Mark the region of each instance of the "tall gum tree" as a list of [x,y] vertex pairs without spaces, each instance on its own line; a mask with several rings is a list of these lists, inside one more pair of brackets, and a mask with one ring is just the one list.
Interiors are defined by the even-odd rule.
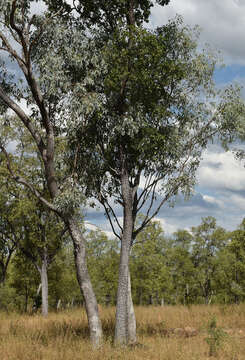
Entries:
[[[130,287],[129,261],[131,248],[137,235],[155,217],[162,206],[170,201],[174,201],[175,196],[181,192],[187,197],[191,192],[195,183],[195,174],[201,159],[202,153],[209,141],[219,136],[225,142],[231,135],[237,120],[242,117],[244,106],[240,99],[238,89],[231,87],[220,92],[215,90],[212,78],[217,60],[208,51],[198,52],[197,47],[198,31],[183,25],[181,18],[177,18],[166,25],[153,31],[146,30],[141,26],[118,26],[113,35],[101,52],[106,67],[97,79],[94,89],[100,96],[92,110],[84,113],[69,129],[70,139],[70,151],[68,155],[70,164],[76,164],[76,173],[81,182],[87,181],[87,194],[96,198],[103,205],[110,222],[112,229],[121,242],[115,336],[115,342],[122,344],[136,341],[136,337],[132,307]],[[123,224],[120,223],[113,203],[122,208]],[[137,227],[135,220],[138,213],[143,210],[145,216]]]
[[[71,149],[70,159],[81,182],[87,179],[90,186],[89,192],[99,200],[104,207],[114,232],[121,242],[121,257],[119,269],[119,282],[117,300],[115,342],[120,343],[136,342],[135,320],[132,308],[128,262],[132,245],[136,236],[158,212],[163,204],[172,199],[179,191],[188,195],[195,181],[195,172],[200,160],[202,151],[210,140],[220,133],[224,141],[230,129],[234,128],[234,120],[241,115],[242,106],[238,99],[238,92],[232,88],[226,90],[222,96],[213,89],[212,76],[215,66],[215,60],[207,54],[197,52],[195,41],[188,30],[178,20],[153,32],[144,30],[142,26],[149,18],[153,1],[118,0],[112,3],[107,1],[75,1],[71,6],[62,0],[58,1],[46,0],[51,9],[56,11],[64,6],[67,15],[76,14],[77,20],[89,25],[90,29],[100,28],[101,65],[107,64],[93,83],[93,101],[88,101],[87,108],[70,127]],[[110,201],[113,196],[116,203],[123,207],[123,226],[119,223],[114,207]],[[135,227],[136,214],[143,208],[147,214],[139,227]],[[157,202],[157,192],[162,192],[163,197]],[[156,1],[161,5],[167,5],[169,1]],[[76,99],[81,97],[74,94]]]
[[[150,10],[153,5],[153,1],[142,0],[138,1],[132,0],[115,1],[111,2],[105,1],[74,1],[71,6],[65,1],[59,1],[45,0],[46,4],[48,4],[50,9],[55,12],[64,9],[64,16],[68,15],[72,17],[75,11],[76,20],[90,27],[91,33],[93,29],[99,29],[100,33],[99,39],[97,46],[102,50],[107,42],[114,41],[118,34],[122,30],[127,32],[126,49],[131,49],[133,44],[134,33],[137,28],[141,26],[143,22],[149,20]],[[134,313],[132,305],[130,279],[128,271],[128,254],[130,250],[130,241],[133,223],[130,224],[131,205],[129,205],[132,197],[128,188],[127,179],[126,163],[122,173],[122,189],[128,205],[124,207],[126,221],[122,235],[126,240],[122,243],[127,244],[126,248],[122,246],[121,257],[121,264],[119,270],[122,286],[118,286],[118,302],[116,318],[117,318],[115,341],[119,343],[132,342],[136,342],[136,330]],[[100,107],[100,103],[104,96],[103,90],[99,89],[95,84],[101,84],[97,77],[90,91],[93,95],[89,101],[87,97],[84,103],[86,110],[77,104],[75,106],[75,113],[82,113],[80,119],[86,117],[86,112],[90,113],[94,109]],[[125,99],[125,86],[127,82],[127,71],[130,71],[130,61],[126,54],[126,64],[127,70],[119,81],[119,95],[116,100],[119,114],[123,117],[125,113],[124,105]],[[168,4],[169,0],[160,0],[156,2],[163,6]],[[76,71],[78,76],[74,76],[74,83],[79,82],[80,72]],[[73,94],[78,103],[81,97],[79,92]],[[74,160],[75,165],[77,162],[78,154],[75,149],[76,154]],[[124,311],[118,310],[124,307]],[[123,150],[121,154],[123,158]],[[120,25],[120,30],[117,26]]]
[[[80,288],[84,296],[90,331],[91,340],[94,346],[98,346],[102,338],[102,331],[96,298],[94,294],[87,267],[85,241],[79,227],[76,212],[80,198],[73,191],[75,186],[71,175],[66,179],[60,177],[59,166],[56,151],[56,146],[61,133],[57,131],[57,117],[60,107],[65,107],[61,100],[64,93],[64,88],[62,88],[62,77],[60,73],[56,79],[56,83],[52,82],[44,70],[45,64],[40,62],[39,55],[42,50],[40,47],[45,43],[43,36],[44,31],[55,18],[57,14],[44,13],[42,17],[40,14],[33,14],[33,7],[34,1],[18,0],[0,0],[0,15],[1,19],[0,32],[0,52],[1,60],[0,93],[1,111],[3,115],[1,121],[0,149],[7,159],[7,166],[12,179],[25,186],[46,206],[60,217],[67,227],[73,242],[77,276]],[[50,201],[41,194],[35,186],[35,182],[31,182],[14,170],[11,161],[11,155],[7,150],[2,126],[10,114],[5,112],[9,109],[13,111],[22,125],[28,130],[39,153],[50,197]],[[49,53],[55,70],[56,65],[55,61],[57,52]],[[10,64],[13,60],[15,64],[15,74],[11,73]],[[63,42],[63,48],[69,48],[70,43]],[[27,104],[29,110],[28,112],[23,104]],[[74,198],[78,198],[77,203],[72,202]],[[53,27],[57,30],[63,31],[57,26]]]

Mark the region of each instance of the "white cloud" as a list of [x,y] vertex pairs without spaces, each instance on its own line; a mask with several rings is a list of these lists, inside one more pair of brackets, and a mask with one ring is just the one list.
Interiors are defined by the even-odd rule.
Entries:
[[164,218],[159,218],[157,217],[152,220],[155,221],[153,220],[160,222],[162,228],[166,234],[170,234],[176,232],[178,230],[179,226],[176,224],[171,224],[171,223],[166,221]]
[[114,236],[113,232],[111,231],[109,231],[105,230],[98,226],[94,224],[92,224],[87,221],[84,222],[85,226],[85,229],[88,230],[96,231],[98,230],[105,234],[110,238],[113,238]]
[[217,205],[221,208],[225,207],[224,206],[224,201],[216,198],[212,196],[206,195],[204,193],[203,197],[204,201],[205,201],[212,204]]
[[236,207],[236,208],[244,211],[245,209],[245,198],[241,196],[234,194],[236,195],[232,195],[229,200],[230,200],[231,204]]
[[173,18],[177,13],[183,16],[185,23],[192,25],[198,24],[202,29],[201,39],[203,43],[207,42],[216,49],[221,50],[224,55],[226,64],[237,63],[245,65],[245,49],[243,45],[244,40],[245,18],[245,0],[189,0],[171,0],[169,5],[164,7],[157,5],[153,8],[151,21],[152,25],[157,26],[165,24],[169,18]]
[[229,152],[219,153],[209,152],[209,151],[204,154],[204,158],[198,171],[198,182],[202,187],[206,187],[224,189],[239,191],[245,190],[245,169],[241,163],[241,162],[235,159],[233,153]]

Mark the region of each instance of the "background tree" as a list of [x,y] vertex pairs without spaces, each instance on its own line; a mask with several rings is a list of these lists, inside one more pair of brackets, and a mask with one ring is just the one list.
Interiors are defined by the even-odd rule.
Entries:
[[[36,270],[33,266],[32,262],[28,261],[21,251],[17,251],[11,263],[11,268],[9,282],[8,281],[10,288],[14,291],[13,296],[9,301],[9,302],[15,310],[26,313],[35,307],[37,311],[40,306],[41,308],[41,302],[42,302],[40,294],[38,291],[40,282],[40,277]],[[7,308],[9,308],[9,304]]]
[[79,290],[76,285],[76,269],[74,261],[73,247],[71,242],[65,242],[60,250],[57,254],[53,261],[50,265],[49,270],[49,303],[52,309],[58,310],[63,308],[67,308],[76,306],[80,306],[84,304],[84,300]]
[[167,254],[169,247],[168,241],[163,234],[163,230],[159,222],[151,221],[137,237],[132,249],[130,265],[130,270],[132,277],[132,290],[134,302],[141,305],[146,304],[163,304],[169,300],[169,294],[172,290],[171,271],[168,263],[167,262]]
[[171,246],[168,253],[168,264],[170,268],[171,275],[173,287],[172,290],[172,302],[178,303],[187,304],[191,303],[196,300],[197,296],[196,285],[196,272],[199,269],[195,269],[192,257],[192,247],[194,243],[194,239],[190,232],[186,230],[178,230],[174,235],[171,242]]
[[48,316],[48,269],[50,266],[61,247],[64,240],[64,235],[65,231],[62,225],[57,220],[57,218],[48,211],[44,209],[42,205],[36,199],[36,203],[31,199],[28,205],[25,199],[25,208],[23,205],[23,200],[20,204],[21,209],[19,215],[23,224],[22,227],[23,229],[22,238],[18,243],[18,248],[27,260],[31,261],[38,272],[40,276],[42,299],[42,316]]
[[14,238],[15,236],[13,229],[10,223],[11,212],[13,205],[10,200],[8,192],[4,191],[4,186],[1,187],[0,202],[0,287],[5,282],[7,274],[7,270],[10,262],[11,257],[16,249],[16,242]]
[[90,231],[86,236],[87,249],[88,255],[88,267],[91,275],[91,279],[95,290],[96,296],[99,302],[106,305],[115,305],[116,301],[116,296],[118,277],[119,251],[118,244],[116,239],[108,239],[107,235],[99,230],[94,231]]
[[[8,185],[6,189],[6,194],[9,198],[8,202],[3,209],[12,238],[11,243],[23,254],[27,261],[31,261],[40,275],[41,290],[42,296],[42,312],[43,316],[47,316],[48,312],[48,279],[47,270],[62,245],[63,237],[65,231],[57,216],[56,216],[24,187],[13,182],[2,166],[2,175]],[[12,119],[12,126],[4,125],[4,129],[9,140],[15,143],[14,155],[11,155],[11,160],[16,170],[20,174],[25,174],[25,178],[31,183],[35,183],[36,190],[46,199],[49,200],[49,196],[42,169],[39,157],[27,131],[19,126],[17,119]],[[6,211],[8,206],[10,211]]]
[[202,295],[206,305],[210,302],[212,297],[216,292],[214,281],[215,273],[219,266],[218,257],[218,253],[223,250],[227,242],[227,235],[224,229],[216,226],[216,222],[215,218],[211,217],[207,217],[202,219],[201,225],[192,228],[193,239],[192,254],[192,259],[196,272],[195,274],[197,283],[199,284]]
[[[226,292],[230,293],[231,298],[233,302],[238,303],[244,300],[245,292],[245,285],[244,281],[245,269],[245,265],[244,261],[245,257],[245,249],[244,245],[245,235],[245,222],[244,219],[239,228],[230,233],[229,238],[230,240],[227,246],[228,253],[226,253],[228,259],[230,256],[230,260],[228,264],[229,270],[227,271],[229,279],[229,286]],[[229,288],[229,292],[227,291]]]

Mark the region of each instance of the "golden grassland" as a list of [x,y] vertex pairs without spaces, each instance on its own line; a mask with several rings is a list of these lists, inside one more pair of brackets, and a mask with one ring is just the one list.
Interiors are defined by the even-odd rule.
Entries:
[[[245,360],[245,304],[239,305],[211,305],[207,306],[195,305],[187,307],[181,306],[147,307],[136,307],[136,311],[139,345],[129,348],[117,348],[112,345],[114,325],[115,308],[100,308],[105,336],[104,345],[97,350],[92,349],[89,341],[86,317],[83,308],[56,313],[52,313],[45,319],[38,315],[0,314],[0,360],[100,360],[124,360],[200,360],[216,358],[221,360]],[[207,330],[208,324],[214,316],[217,321],[217,325],[228,333],[214,356],[210,356],[208,343],[204,340],[208,335]],[[173,331],[177,328],[183,328],[188,326],[197,329],[196,336],[188,337]]]

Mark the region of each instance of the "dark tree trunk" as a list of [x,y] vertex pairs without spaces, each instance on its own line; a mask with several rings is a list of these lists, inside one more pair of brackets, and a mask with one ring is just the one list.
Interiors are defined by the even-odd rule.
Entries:
[[85,304],[88,320],[90,332],[90,336],[93,346],[97,347],[101,344],[102,340],[102,328],[100,319],[99,314],[97,301],[93,290],[92,285],[88,271],[87,267],[86,254],[86,250],[85,241],[79,228],[76,220],[71,218],[72,219],[66,219],[66,223],[73,241],[74,249],[74,253],[76,269],[77,277],[81,292],[84,296]]

